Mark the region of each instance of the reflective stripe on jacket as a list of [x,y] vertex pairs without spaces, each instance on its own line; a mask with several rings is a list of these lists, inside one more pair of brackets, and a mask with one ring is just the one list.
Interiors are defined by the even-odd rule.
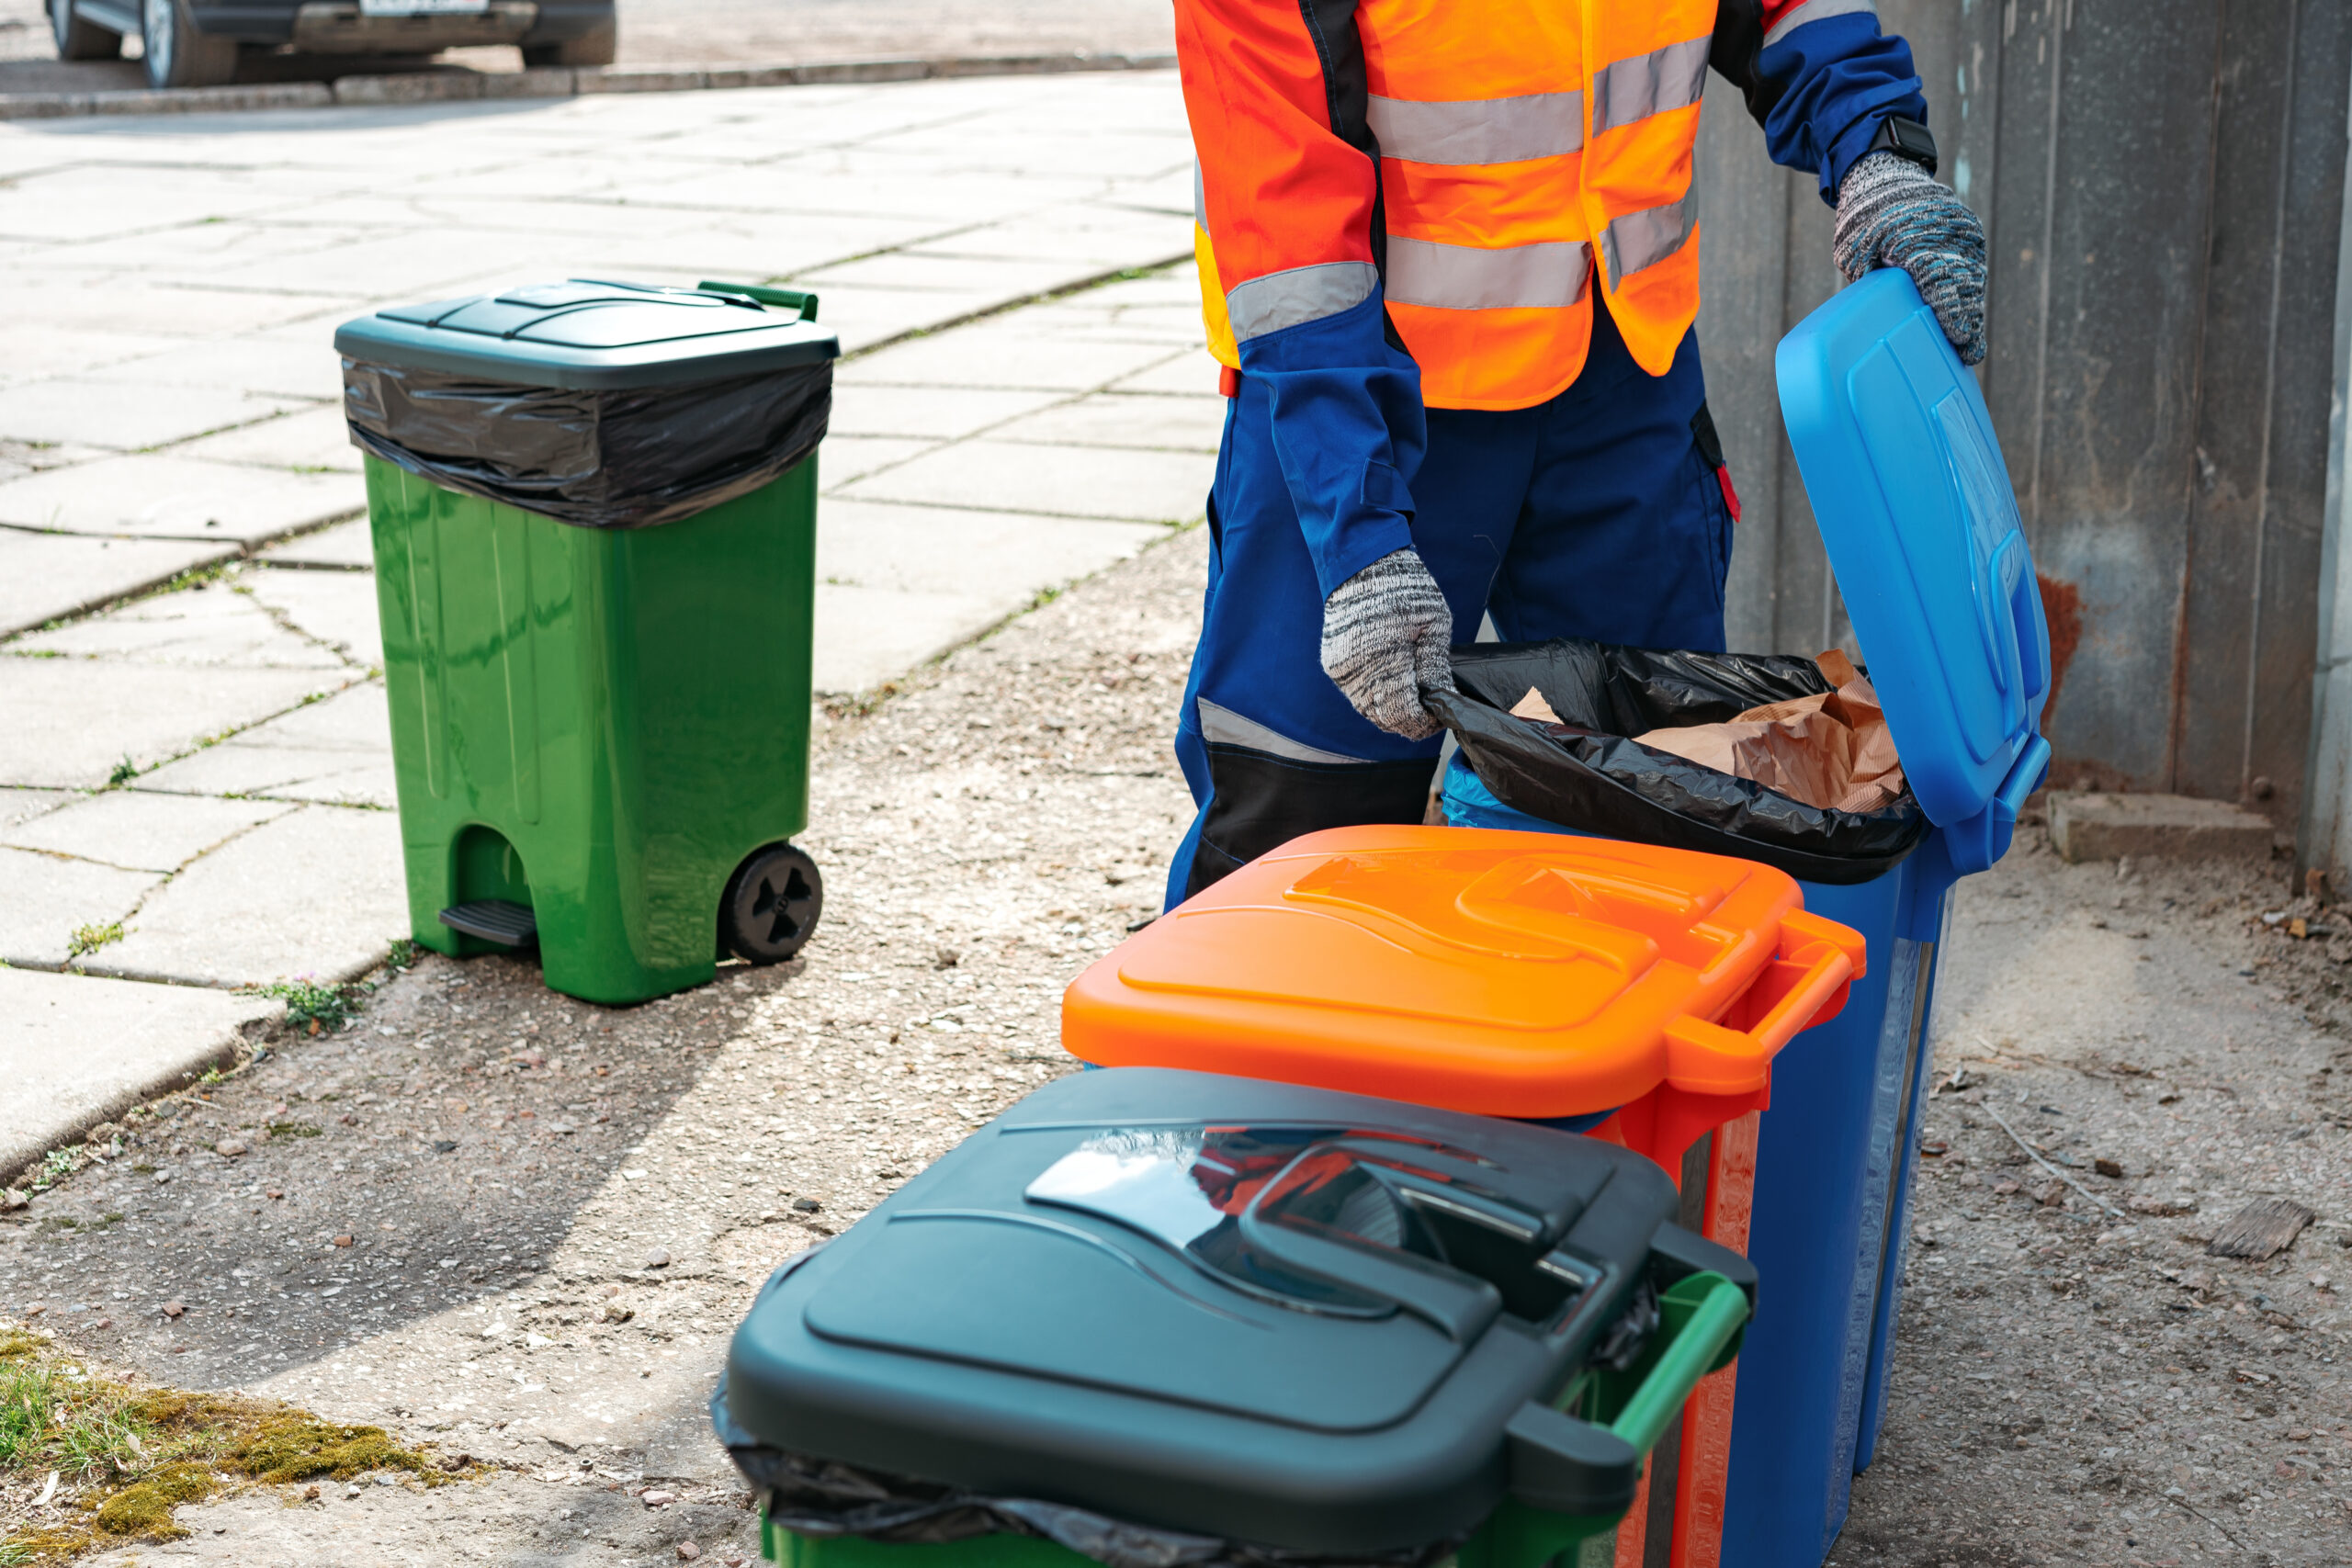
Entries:
[[1177,0],[1179,51],[1202,173],[1195,185],[1196,249],[1212,352],[1237,367],[1246,341],[1351,309],[1381,288],[1394,333],[1419,366],[1428,406],[1487,409],[1530,407],[1563,391],[1581,371],[1598,286],[1638,364],[1661,375],[1699,307],[1699,252],[1692,151],[1708,62],[1733,77],[1762,120],[1777,90],[1756,80],[1758,53],[1813,21],[1871,11],[1871,0]]

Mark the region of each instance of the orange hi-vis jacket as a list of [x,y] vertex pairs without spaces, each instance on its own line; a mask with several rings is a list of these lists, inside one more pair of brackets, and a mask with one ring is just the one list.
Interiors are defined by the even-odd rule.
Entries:
[[[1538,405],[1566,389],[1583,370],[1598,288],[1634,360],[1654,376],[1665,373],[1699,309],[1699,250],[1692,156],[1717,0],[1176,0],[1180,64],[1199,160],[1195,247],[1213,353],[1238,370],[1240,341],[1351,308],[1383,284],[1389,321],[1419,370],[1425,405],[1500,411]],[[1869,0],[1766,0],[1758,21],[1773,35],[1818,16],[1870,10]]]

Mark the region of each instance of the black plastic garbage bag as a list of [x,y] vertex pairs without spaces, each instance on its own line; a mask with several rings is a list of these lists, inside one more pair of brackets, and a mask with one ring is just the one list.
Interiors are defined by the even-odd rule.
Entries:
[[724,1381],[710,1405],[715,1428],[741,1472],[754,1487],[765,1493],[769,1518],[781,1529],[817,1538],[853,1536],[887,1543],[942,1543],[997,1533],[1043,1538],[1114,1568],[1427,1568],[1453,1553],[1461,1538],[1449,1538],[1401,1551],[1351,1555],[1317,1554],[1149,1527],[1041,1500],[987,1495],[768,1448],[735,1425],[727,1414]]
[[517,386],[470,376],[345,357],[345,413],[355,441],[365,450],[435,483],[583,527],[635,528],[678,521],[763,486],[810,455],[827,433],[832,366],[827,361],[697,384],[595,390]]
[[[1630,737],[1661,728],[1727,722],[1752,707],[1833,690],[1813,660],[1804,657],[1651,650],[1574,639],[1526,644],[1476,644],[1453,649],[1458,694],[1430,694],[1429,709],[1453,733],[1465,761],[1498,799],[1521,811],[1583,832],[1758,860],[1804,880],[1839,886],[1871,881],[1904,860],[1927,836],[1930,825],[1908,790],[1879,811],[1854,813],[1809,807],[1771,789],[1635,743]],[[1563,723],[1542,728],[1510,713],[1532,686]]]

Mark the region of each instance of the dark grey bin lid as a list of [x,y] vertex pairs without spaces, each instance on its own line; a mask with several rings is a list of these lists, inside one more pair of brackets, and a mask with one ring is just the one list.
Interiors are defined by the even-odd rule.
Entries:
[[523,386],[605,390],[698,384],[837,359],[839,342],[831,331],[736,296],[622,282],[575,279],[433,303],[394,307],[345,323],[335,333],[335,349],[347,358],[481,378]]
[[1514,1415],[1562,1388],[1647,1276],[1679,1199],[1663,1171],[1621,1147],[1522,1124],[1301,1087],[1162,1068],[1116,1068],[1069,1076],[1027,1097],[767,1289],[733,1340],[726,1394],[733,1422],[774,1448],[995,1495],[1057,1501],[1149,1525],[1323,1552],[1386,1550],[1467,1530],[1503,1495]]

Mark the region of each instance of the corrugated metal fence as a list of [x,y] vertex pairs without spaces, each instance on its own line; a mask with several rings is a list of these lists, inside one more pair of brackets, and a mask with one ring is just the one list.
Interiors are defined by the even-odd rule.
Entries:
[[[1986,220],[1993,258],[1985,389],[2043,579],[2060,684],[2044,725],[2057,752],[2052,783],[2240,799],[2295,828],[2312,737],[2323,561],[2352,46],[2352,4],[2331,0],[1879,0],[1884,24],[1914,44],[1949,179]],[[1834,290],[1829,219],[1813,178],[1772,168],[1736,93],[1711,83],[1699,152],[1705,237],[1702,333],[1713,407],[1747,508],[1733,567],[1729,615],[1733,647],[1811,652],[1851,638],[1778,422],[1770,355],[1780,335]],[[2336,816],[2306,834],[2332,843]]]

